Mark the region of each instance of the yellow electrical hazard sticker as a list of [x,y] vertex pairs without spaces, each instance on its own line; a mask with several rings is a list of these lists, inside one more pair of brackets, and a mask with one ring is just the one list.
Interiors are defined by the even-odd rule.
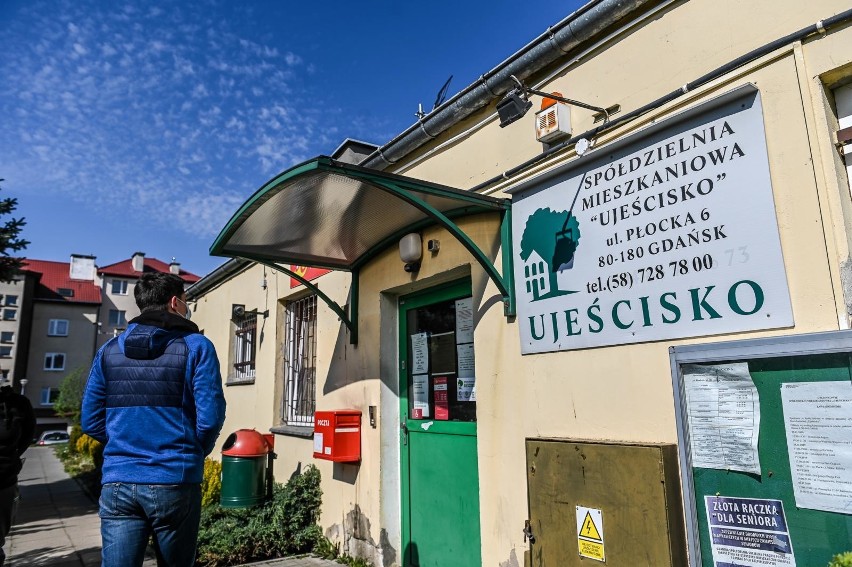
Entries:
[[578,542],[578,546],[579,556],[605,562],[604,534],[602,516],[602,510],[577,506],[576,511]]

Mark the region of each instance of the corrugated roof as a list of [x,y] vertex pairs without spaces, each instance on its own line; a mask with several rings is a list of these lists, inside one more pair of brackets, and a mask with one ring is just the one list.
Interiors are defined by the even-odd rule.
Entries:
[[40,279],[35,288],[34,299],[39,300],[46,300],[61,301],[73,303],[101,304],[101,291],[93,281],[70,279],[70,263],[27,259],[24,263],[22,270],[40,275]]
[[[132,264],[132,259],[128,259],[106,266],[98,268],[98,273],[103,275],[120,276],[131,278],[138,278],[144,273],[157,272],[170,273],[169,264],[155,258],[144,258],[143,272],[134,270]],[[184,270],[180,270],[178,275],[187,283],[196,283],[201,277]]]

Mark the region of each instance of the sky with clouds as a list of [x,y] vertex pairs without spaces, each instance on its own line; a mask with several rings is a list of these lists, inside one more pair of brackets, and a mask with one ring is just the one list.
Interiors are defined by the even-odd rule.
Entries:
[[522,3],[384,2],[201,1],[3,0],[0,4],[0,124],[0,178],[5,178],[0,195],[19,198],[17,215],[27,218],[23,236],[32,242],[25,254],[32,258],[67,261],[71,253],[96,255],[99,266],[121,261],[137,250],[169,262],[174,256],[184,269],[203,275],[225,260],[208,256],[209,245],[236,209],[269,178],[297,163],[334,150],[347,137],[382,145],[413,123],[418,102],[429,110],[442,83],[452,74],[451,96],[583,4],[575,1],[533,5],[520,11]]

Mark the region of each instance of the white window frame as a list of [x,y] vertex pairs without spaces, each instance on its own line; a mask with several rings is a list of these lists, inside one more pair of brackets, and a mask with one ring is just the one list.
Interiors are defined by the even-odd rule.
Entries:
[[51,406],[55,405],[55,401],[51,401],[51,399],[53,392],[56,392],[56,397],[58,400],[59,392],[59,388],[47,387],[43,387],[41,391],[40,405],[45,406]]
[[[112,279],[110,287],[110,295],[120,295],[124,296],[128,295],[128,291],[129,283],[127,280],[117,279]],[[119,285],[120,290],[116,291],[116,284],[120,284]]]
[[[48,371],[65,371],[66,354],[57,352],[49,352],[45,353],[44,366],[43,370]],[[61,357],[62,362],[61,367],[56,367],[56,357]]]
[[284,356],[284,394],[282,402],[282,417],[288,425],[312,427],[316,405],[316,341],[317,319],[317,295],[311,295],[302,299],[291,302],[285,307],[285,341],[283,346]]
[[[50,319],[48,327],[48,336],[68,336],[70,324],[69,320],[65,319]],[[62,332],[62,328],[64,322],[64,332]]]
[[[126,311],[124,310],[110,309],[108,313],[108,322],[109,326],[116,327],[127,327]],[[113,314],[117,314],[117,321],[113,323]]]
[[[0,343],[5,344],[13,344],[15,341],[15,332],[13,331],[0,331]],[[11,336],[12,337],[7,340],[6,340],[2,337],[7,334]]]

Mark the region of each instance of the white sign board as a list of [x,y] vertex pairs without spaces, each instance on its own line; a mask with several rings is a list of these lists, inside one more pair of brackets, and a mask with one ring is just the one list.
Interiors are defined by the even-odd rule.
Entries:
[[522,353],[535,353],[792,326],[793,319],[774,206],[759,93],[753,91],[707,104],[610,147],[604,147],[579,159],[576,166],[530,188],[519,188],[513,198],[514,271]]

